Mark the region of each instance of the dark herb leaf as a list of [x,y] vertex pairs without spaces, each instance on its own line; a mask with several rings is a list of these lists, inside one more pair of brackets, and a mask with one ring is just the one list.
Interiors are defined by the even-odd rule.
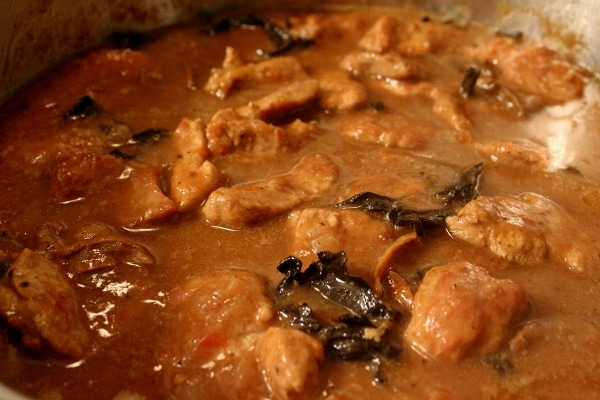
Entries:
[[76,103],[63,115],[63,119],[68,119],[75,120],[82,119],[98,115],[100,112],[100,108],[96,102],[89,96],[84,96]]

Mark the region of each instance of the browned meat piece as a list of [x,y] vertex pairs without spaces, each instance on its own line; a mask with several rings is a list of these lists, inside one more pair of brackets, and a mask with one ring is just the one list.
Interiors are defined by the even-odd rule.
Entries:
[[464,262],[455,262],[442,266],[434,267],[428,271],[414,297],[413,315],[405,333],[405,338],[414,350],[424,357],[456,362],[471,355],[484,355],[497,351],[505,340],[511,325],[527,314],[529,307],[525,292],[520,286],[510,280],[494,278],[483,268]]
[[288,31],[295,39],[309,41],[318,39],[321,35],[324,29],[322,17],[316,14],[310,14],[304,17],[298,17],[292,16],[288,18],[287,23],[289,26]]
[[368,95],[366,87],[362,84],[352,79],[346,71],[332,70],[318,74],[319,90],[319,104],[322,109],[329,110],[336,110],[341,111],[350,110],[364,104],[367,100]]
[[[130,227],[153,222],[169,217],[177,211],[178,206],[162,192],[159,182],[159,170],[149,165],[133,161],[128,161],[87,148],[82,149],[67,145],[57,145],[55,157],[53,178],[50,196],[55,202],[62,202],[74,200],[87,195],[96,195],[105,191],[109,188],[113,189],[117,193],[121,193],[119,206],[111,214],[119,223]],[[112,207],[115,205],[106,205]]]
[[206,136],[206,127],[200,119],[191,119],[184,116],[170,137],[179,155],[190,152],[194,152],[206,157],[209,154],[208,143]]
[[309,127],[300,122],[295,122],[285,127],[281,127],[266,123],[260,119],[243,117],[231,109],[225,109],[217,112],[213,117],[207,127],[208,148],[214,155],[225,155],[237,151],[244,151],[259,154],[274,154],[297,146],[302,140],[307,139],[316,129],[305,129]]
[[415,124],[416,120],[404,115],[386,115],[385,119],[379,118],[378,113],[364,112],[360,112],[352,115],[344,116],[343,120],[340,120],[338,130],[342,134],[363,142],[377,143],[387,147],[395,147],[405,149],[419,149],[425,147],[431,131],[426,130],[426,124]]
[[37,231],[38,244],[41,250],[49,254],[51,258],[63,260],[68,264],[69,272],[79,274],[106,268],[111,268],[121,265],[130,265],[140,267],[154,266],[154,258],[148,249],[138,243],[120,236],[110,227],[99,224],[89,224],[82,227],[74,236],[71,244],[65,244],[63,238],[66,232],[66,227],[58,222],[52,222],[44,225]]
[[[553,397],[558,399],[572,397],[572,384],[587,389],[585,398],[593,398],[598,393],[597,389],[600,385],[600,378],[597,373],[600,367],[600,359],[595,357],[587,358],[591,354],[600,354],[600,329],[595,322],[587,317],[581,317],[562,315],[562,319],[548,318],[536,319],[521,326],[509,343],[509,352],[507,356],[511,364],[519,374],[505,374],[511,389],[511,393],[520,398],[522,392],[531,393],[530,389],[536,386],[535,396],[548,398]],[[564,357],[567,353],[571,357]],[[552,396],[547,395],[552,392]]]
[[527,141],[516,141],[501,140],[484,143],[474,143],[475,148],[480,152],[488,156],[491,162],[523,168],[534,168],[540,170],[545,170],[548,166],[547,150],[543,147]]
[[470,131],[473,126],[472,122],[464,110],[463,103],[453,92],[457,92],[458,90],[453,91],[450,89],[439,85],[423,82],[418,83],[400,82],[395,82],[391,84],[384,83],[380,86],[394,93],[399,96],[421,96],[428,97],[434,101],[432,111],[441,119],[447,123],[450,127],[456,131],[457,139],[461,141],[466,142],[471,140],[471,135]]
[[499,78],[515,89],[528,94],[538,95],[550,102],[563,102],[581,97],[585,83],[584,78],[576,66],[561,58],[558,54],[544,46],[526,47],[520,47],[514,39],[506,38],[497,38],[469,52],[479,62],[483,63],[487,62],[495,65],[498,70]]
[[345,56],[340,64],[341,68],[354,74],[361,75],[378,79],[407,80],[416,80],[424,78],[425,73],[421,64],[414,60],[408,60],[396,53],[379,54],[370,52],[358,52],[352,53]]
[[398,21],[394,18],[389,16],[381,16],[360,40],[358,44],[359,47],[366,51],[380,54],[388,52],[392,47],[396,39],[394,35],[396,26]]
[[282,88],[277,90],[262,98],[251,102],[245,106],[237,108],[236,111],[241,116],[252,119],[270,120],[279,117],[285,116],[285,113],[292,111],[307,105],[316,97],[319,87],[319,82],[314,79],[305,79],[290,83]]
[[306,79],[306,74],[296,58],[290,56],[286,57],[276,57],[257,63],[243,64],[236,52],[231,48],[227,48],[226,57],[222,68],[216,68],[211,71],[211,74],[204,88],[204,90],[221,98],[225,98],[233,88],[252,84],[282,82],[297,79]]
[[257,335],[267,329],[275,315],[275,306],[267,295],[265,281],[255,273],[234,269],[225,269],[194,277],[173,292],[168,305],[168,328],[162,348],[164,352],[163,362],[166,382],[170,393],[177,399],[219,398],[224,399],[254,399],[268,396],[268,390],[263,383],[261,372],[257,365],[256,343]]
[[258,364],[268,386],[276,399],[287,400],[292,395],[302,393],[308,387],[314,386],[318,380],[319,364],[324,358],[324,351],[323,346],[319,340],[298,330],[275,327],[271,327],[259,337],[257,349],[258,357]]
[[580,272],[596,267],[600,252],[589,237],[554,203],[543,197],[530,193],[516,197],[508,196],[488,197],[482,196],[469,203],[458,212],[456,216],[448,217],[446,221],[450,233],[455,237],[478,247],[486,247],[504,259],[522,264],[540,265],[549,259],[555,263]]
[[114,178],[119,176],[125,169],[125,165],[124,161],[110,155],[97,152],[91,149],[81,149],[67,145],[60,144],[56,146],[54,160],[52,186],[50,192],[50,198],[56,202],[62,202],[74,200],[85,195],[91,186],[96,187],[104,185]]
[[299,119],[297,119],[292,122],[284,126],[283,127],[288,137],[289,142],[291,147],[296,147],[301,142],[310,138],[314,137],[320,133],[320,131],[315,122],[305,122]]
[[235,228],[248,226],[290,211],[295,207],[314,200],[327,191],[338,178],[339,171],[337,165],[325,155],[314,154],[305,157],[287,173],[264,180],[218,189],[212,192],[202,210],[203,215],[210,223],[220,226]]
[[414,56],[420,56],[428,54],[435,54],[444,51],[450,47],[462,42],[465,34],[464,30],[450,24],[430,19],[431,20],[409,20],[403,21],[402,26],[398,29],[399,33],[399,42],[396,49],[403,55]]
[[378,270],[376,267],[378,259],[393,242],[398,235],[393,227],[384,221],[357,210],[335,210],[323,208],[308,208],[291,213],[288,222],[289,226],[293,233],[293,241],[292,254],[301,259],[306,266],[315,259],[318,252],[325,251],[336,252],[345,251],[347,256],[347,267],[350,274],[359,276],[365,280],[373,287],[380,287],[380,280],[385,270]]
[[12,265],[10,269],[0,281],[0,313],[10,325],[21,331],[23,344],[35,350],[41,349],[47,345],[60,354],[71,357],[82,357],[88,349],[90,344],[90,338],[73,289],[65,273],[61,271],[59,267],[47,258],[28,249],[24,249]]
[[173,165],[170,178],[170,198],[177,203],[179,207],[179,211],[186,211],[196,207],[206,200],[209,194],[217,188],[220,180],[220,174],[216,166],[199,154],[194,152],[190,152],[184,154],[177,158]]
[[122,194],[121,203],[114,213],[118,223],[128,227],[141,226],[146,225],[163,220],[175,214],[178,209],[178,205],[163,193],[159,180],[160,171],[156,168],[151,166],[138,163],[131,163],[131,169],[128,175],[116,181],[113,185],[120,188],[114,190]]

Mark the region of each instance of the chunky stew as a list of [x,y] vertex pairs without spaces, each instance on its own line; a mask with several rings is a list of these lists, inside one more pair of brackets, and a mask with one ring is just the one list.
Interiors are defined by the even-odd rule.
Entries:
[[600,166],[600,87],[596,77],[563,55],[516,32],[505,32],[454,16],[435,15],[408,8],[371,8],[291,13],[261,11],[228,15],[201,15],[192,22],[148,33],[116,32],[99,47],[71,59],[27,87],[0,110],[0,382],[38,399],[327,399],[559,399],[600,397]]

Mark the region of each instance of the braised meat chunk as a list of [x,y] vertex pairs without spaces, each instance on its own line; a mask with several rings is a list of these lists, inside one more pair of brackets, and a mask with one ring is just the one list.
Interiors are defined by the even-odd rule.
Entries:
[[227,47],[226,56],[222,68],[216,68],[211,71],[211,75],[204,88],[208,92],[215,95],[220,98],[225,98],[232,89],[243,87],[259,83],[268,83],[288,81],[298,78],[305,78],[306,74],[297,59],[293,57],[276,57],[257,63],[244,63],[233,48]]
[[[255,341],[254,335],[267,329],[274,315],[275,309],[266,292],[265,282],[256,274],[236,269],[224,269],[193,278],[183,284],[172,296],[170,308],[167,334],[163,343],[167,385],[171,394],[179,399],[193,399],[204,396],[216,398],[253,398],[261,393],[267,393],[266,388],[260,388],[257,384],[261,379],[256,363],[251,357]],[[229,363],[235,366],[233,370],[226,367]],[[214,379],[207,379],[212,375]]]
[[72,357],[83,357],[89,349],[90,335],[81,308],[67,275],[54,263],[46,257],[28,249],[24,249],[0,282],[0,315],[6,319],[10,325],[18,329],[21,333],[23,344],[33,349],[39,349],[48,346],[61,355]]
[[528,265],[539,265],[548,260],[577,272],[588,271],[596,266],[599,252],[590,237],[584,232],[580,231],[574,223],[557,205],[541,196],[526,193],[518,197],[506,196],[490,197],[482,196],[470,202],[454,216],[448,217],[446,221],[450,233],[455,237],[478,247],[485,247],[506,260]]
[[542,45],[529,47],[520,46],[513,38],[497,38],[472,50],[471,54],[481,63],[488,62],[497,66],[500,76],[507,84],[516,89],[528,94],[538,95],[551,102],[562,102],[578,98],[582,95],[585,82],[583,76],[578,68],[561,57],[555,52]]
[[470,355],[483,355],[497,351],[507,338],[511,325],[526,315],[529,307],[525,292],[519,285],[508,280],[493,278],[485,269],[466,262],[455,262],[442,266],[435,267],[428,271],[414,297],[413,315],[405,333],[405,338],[414,350],[426,358],[446,360],[456,362]]
[[274,327],[270,327],[258,338],[258,366],[264,373],[266,382],[276,399],[287,400],[292,395],[301,393],[307,388],[315,387],[318,382],[318,374],[320,370],[320,364],[324,359],[324,351],[322,343],[317,339],[299,330]]
[[373,287],[380,281],[382,272],[376,269],[377,260],[392,243],[397,235],[395,229],[382,220],[356,210],[335,210],[323,208],[307,208],[302,210],[295,211],[290,214],[288,223],[293,232],[293,242],[292,253],[308,264],[319,252],[324,251],[338,252],[343,250],[347,253],[348,259],[347,267],[349,272],[362,278]]
[[202,210],[203,215],[212,224],[228,227],[245,227],[282,214],[291,210],[297,206],[315,200],[327,191],[338,178],[338,166],[325,155],[315,154],[304,158],[287,173],[261,181],[220,188],[212,192]]

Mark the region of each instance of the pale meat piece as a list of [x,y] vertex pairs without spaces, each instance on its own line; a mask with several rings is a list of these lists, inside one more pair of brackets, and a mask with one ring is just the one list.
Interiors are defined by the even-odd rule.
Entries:
[[299,79],[306,79],[307,76],[301,65],[296,58],[290,56],[280,57],[274,57],[261,62],[244,64],[237,54],[234,49],[229,47],[226,51],[226,55],[222,68],[216,68],[212,69],[210,76],[204,87],[204,90],[220,98],[225,98],[233,88],[244,88],[253,84],[270,83],[279,83]]
[[384,83],[380,86],[399,96],[421,96],[429,98],[433,101],[432,111],[436,115],[456,132],[456,138],[462,142],[467,142],[471,141],[472,137],[471,131],[473,127],[473,123],[466,112],[462,101],[453,93],[458,92],[458,88],[454,91],[449,88],[439,85],[426,82],[422,82],[416,83],[399,81],[395,82]]
[[461,45],[465,38],[465,30],[451,24],[431,19],[425,19],[421,20],[405,20],[397,30],[399,34],[398,42],[396,49],[400,54],[408,56],[423,56],[429,54],[437,54],[445,51],[454,46]]
[[194,152],[189,152],[178,157],[173,164],[170,177],[170,198],[178,204],[179,211],[184,212],[200,205],[204,202],[211,192],[218,187],[220,180],[220,174],[217,168],[211,161],[207,160],[199,154]]
[[519,285],[509,280],[493,278],[485,269],[466,262],[454,262],[443,266],[438,266],[428,270],[414,297],[413,313],[405,334],[405,339],[415,351],[425,358],[457,362],[471,355],[485,355],[498,351],[506,340],[511,326],[527,314],[529,306],[525,292]]
[[243,117],[232,109],[224,109],[215,113],[207,127],[206,133],[210,152],[215,155],[225,155],[237,151],[244,151],[259,154],[275,154],[297,146],[303,140],[307,138],[307,131],[298,129],[298,122],[288,131],[283,127],[272,125],[260,119]]
[[293,111],[309,104],[317,95],[319,87],[319,82],[315,79],[305,79],[296,81],[290,83],[262,98],[251,102],[244,106],[237,108],[236,112],[243,117],[251,119],[271,120],[277,117],[285,116],[286,113]]
[[343,58],[340,64],[341,68],[354,74],[384,80],[388,79],[395,80],[418,80],[424,78],[426,75],[424,68],[418,61],[405,58],[396,53],[379,54],[370,52],[355,52],[347,55]]
[[275,306],[267,294],[266,281],[252,272],[228,268],[193,277],[181,285],[171,294],[168,309],[167,329],[161,346],[166,385],[171,396],[181,400],[204,398],[238,399],[254,399],[268,396],[268,388],[262,383],[263,379],[257,364],[256,346],[257,335],[267,329],[275,317]]
[[509,343],[507,357],[517,374],[506,374],[506,387],[514,397],[524,398],[520,393],[527,392],[529,396],[533,387],[536,398],[547,398],[564,399],[573,398],[572,387],[576,386],[582,389],[583,396],[577,398],[593,398],[597,396],[600,385],[600,377],[597,373],[600,367],[600,359],[596,357],[589,358],[590,354],[600,354],[600,328],[590,317],[578,317],[564,314],[561,319],[551,318],[540,318],[526,323],[519,328]]
[[416,119],[406,116],[398,114],[397,115],[385,114],[386,118],[381,118],[378,113],[368,112],[357,112],[351,115],[347,115],[336,123],[338,132],[343,135],[350,137],[359,141],[380,144],[386,147],[392,147],[404,149],[420,149],[425,147],[431,134],[427,129],[427,124],[415,125]]
[[298,206],[317,199],[328,190],[338,178],[339,170],[336,164],[328,157],[320,154],[315,154],[304,157],[288,172],[281,175],[259,181],[220,188],[212,192],[202,209],[202,213],[209,223],[219,226],[234,228],[247,227],[265,220],[288,212]]
[[319,104],[322,109],[327,110],[345,111],[354,109],[366,103],[368,96],[367,90],[365,86],[350,77],[348,72],[336,70],[330,70],[318,74],[319,94]]
[[485,247],[495,254],[509,261],[527,265],[540,265],[549,261],[565,267],[573,271],[582,272],[596,268],[600,252],[592,240],[584,231],[579,229],[575,222],[557,205],[544,197],[526,192],[518,197],[508,196],[487,197],[482,196],[470,202],[455,215],[445,219],[448,229],[452,236],[478,247]]
[[307,388],[315,387],[318,382],[318,374],[320,370],[320,364],[324,359],[324,349],[322,343],[317,339],[296,329],[270,327],[259,337],[257,348],[259,369],[261,370],[267,384],[276,399],[287,400],[293,396],[301,393]]
[[296,40],[312,41],[317,39],[322,35],[324,28],[324,23],[322,17],[316,14],[310,14],[304,17],[291,16],[287,19],[288,31]]
[[202,156],[209,156],[208,143],[206,136],[206,125],[199,119],[192,119],[184,116],[170,137],[178,154],[181,155],[191,152],[197,153]]
[[359,47],[366,51],[380,54],[388,52],[396,40],[395,35],[395,29],[398,23],[396,19],[390,16],[382,16],[374,23],[372,27],[368,29],[358,43]]
[[479,152],[487,156],[492,162],[509,166],[524,168],[533,168],[539,170],[546,170],[548,167],[547,149],[534,143],[526,141],[519,141],[500,140],[483,143],[477,142],[473,145]]
[[316,259],[316,255],[322,251],[337,252],[344,251],[347,256],[346,266],[350,274],[360,277],[368,282],[370,286],[379,288],[381,284],[381,278],[385,270],[377,270],[378,259],[394,242],[398,234],[392,225],[359,210],[338,210],[323,208],[308,208],[292,212],[289,216],[287,221],[289,229],[293,236],[292,254],[302,260],[304,265],[307,266]]
[[38,247],[52,258],[61,260],[67,264],[69,272],[78,274],[126,265],[138,267],[152,267],[156,262],[151,252],[141,244],[121,236],[108,226],[99,224],[88,224],[81,227],[75,234],[70,243],[65,243],[66,227],[59,222],[50,222],[43,225],[36,233]]
[[66,274],[54,263],[44,256],[28,249],[24,249],[0,281],[0,313],[9,324],[20,331],[24,345],[34,350],[41,350],[47,345],[59,354],[70,357],[83,357],[90,347],[90,334],[88,330],[74,291]]
[[499,77],[512,88],[526,93],[540,96],[547,101],[560,103],[582,97],[585,80],[579,69],[574,65],[563,59],[555,52],[542,45],[529,47],[520,46],[513,38],[497,38],[467,52],[481,63],[491,63],[497,68]]

